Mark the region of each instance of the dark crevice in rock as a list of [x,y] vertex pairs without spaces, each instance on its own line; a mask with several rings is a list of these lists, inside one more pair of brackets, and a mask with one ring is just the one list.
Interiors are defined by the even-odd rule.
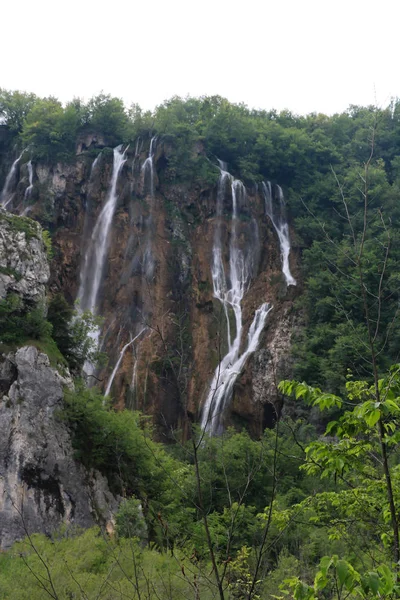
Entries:
[[27,484],[28,488],[33,488],[37,491],[43,492],[43,495],[47,511],[54,509],[59,515],[64,516],[65,512],[64,505],[61,494],[59,481],[54,477],[47,474],[36,465],[26,464],[21,471],[21,480]]

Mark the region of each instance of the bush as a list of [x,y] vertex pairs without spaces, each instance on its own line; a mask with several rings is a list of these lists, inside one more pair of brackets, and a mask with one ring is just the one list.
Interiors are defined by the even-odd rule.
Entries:
[[124,500],[121,504],[118,512],[116,515],[116,528],[117,532],[120,537],[130,538],[135,537],[144,540],[147,536],[147,529],[140,501],[134,497]]
[[90,334],[95,331],[100,325],[100,321],[98,317],[94,317],[90,311],[86,311],[80,313],[69,305],[62,294],[56,294],[49,303],[48,318],[53,327],[53,337],[58,347],[65,358],[71,370],[79,374],[86,360],[95,363],[102,359],[102,355],[98,352],[96,341]]
[[51,337],[52,326],[46,319],[44,315],[44,306],[38,306],[28,311],[23,305],[21,298],[16,294],[11,293],[4,299],[0,300],[0,339],[3,344],[20,345],[29,340],[38,340]]

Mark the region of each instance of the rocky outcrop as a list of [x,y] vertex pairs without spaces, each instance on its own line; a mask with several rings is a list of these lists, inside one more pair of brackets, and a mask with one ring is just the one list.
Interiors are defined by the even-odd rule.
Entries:
[[14,215],[0,209],[0,299],[4,298],[10,293],[16,293],[25,305],[32,306],[44,302],[46,293],[45,286],[49,278],[50,272],[42,236],[42,231],[39,223],[27,218]]
[[0,358],[0,548],[8,548],[15,540],[33,532],[42,532],[50,534],[62,524],[88,527],[100,519],[105,523],[112,523],[112,512],[116,507],[116,501],[108,490],[106,480],[98,473],[88,473],[73,459],[73,451],[67,426],[60,418],[63,396],[63,387],[73,385],[68,374],[62,375],[50,365],[48,357],[29,345]]

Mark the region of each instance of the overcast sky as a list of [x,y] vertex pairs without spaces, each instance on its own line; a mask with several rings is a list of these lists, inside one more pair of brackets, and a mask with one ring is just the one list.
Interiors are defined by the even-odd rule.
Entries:
[[253,108],[287,108],[297,113],[324,112],[329,114],[343,110],[351,104],[370,104],[387,105],[391,97],[400,96],[399,39],[400,0],[318,0],[212,0],[106,0],[3,0],[0,11],[0,87],[32,91],[39,95],[55,95],[63,102],[77,95],[86,99],[101,91],[123,98],[126,103],[137,102],[144,108],[151,108],[173,95],[221,95],[233,102],[244,102]]

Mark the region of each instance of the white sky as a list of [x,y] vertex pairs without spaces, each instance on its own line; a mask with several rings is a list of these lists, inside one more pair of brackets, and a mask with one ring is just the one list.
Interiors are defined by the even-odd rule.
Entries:
[[153,107],[173,95],[221,95],[233,102],[243,102],[254,108],[288,108],[296,113],[319,112],[331,113],[343,110],[351,104],[370,104],[387,105],[391,97],[400,96],[399,34],[400,0],[298,0],[199,0],[141,0],[2,0],[0,14],[0,87],[30,91],[40,95],[53,95],[64,101],[80,96],[86,99],[101,91],[123,98],[126,103],[137,102],[145,109]]

